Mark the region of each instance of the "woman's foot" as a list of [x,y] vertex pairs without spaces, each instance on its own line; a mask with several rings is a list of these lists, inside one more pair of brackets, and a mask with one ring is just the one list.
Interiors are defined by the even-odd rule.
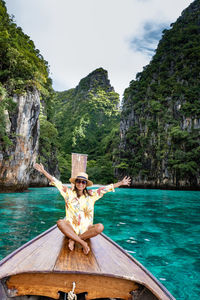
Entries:
[[85,241],[82,245],[84,254],[87,255],[89,253],[90,249],[87,243]]
[[69,238],[68,247],[70,251],[73,251],[74,250],[75,242],[74,240],[70,239]]

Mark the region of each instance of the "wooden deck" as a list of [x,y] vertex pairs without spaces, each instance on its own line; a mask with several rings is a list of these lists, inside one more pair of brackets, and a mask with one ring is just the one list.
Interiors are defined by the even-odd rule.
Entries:
[[156,296],[151,299],[156,299],[165,300],[174,299],[170,294],[142,265],[115,243],[103,234],[90,239],[90,245],[91,251],[87,256],[83,254],[82,248],[76,246],[75,251],[69,251],[67,244],[67,240],[56,226],[55,226],[26,244],[8,256],[0,262],[0,277],[8,290],[9,296],[32,295],[42,295],[58,299],[59,297],[59,291],[68,292],[72,289],[72,282],[76,283],[75,293],[80,293],[87,292],[88,299],[101,298],[118,298],[129,299],[131,291],[136,291],[140,285],[144,286]]

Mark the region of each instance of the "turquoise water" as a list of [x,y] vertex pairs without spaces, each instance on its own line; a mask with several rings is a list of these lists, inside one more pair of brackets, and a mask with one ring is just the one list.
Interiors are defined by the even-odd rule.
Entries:
[[[130,189],[116,189],[116,193],[109,193],[96,203],[95,208],[95,223],[102,222],[105,227],[104,233],[125,249],[138,260],[161,281],[174,296],[177,300],[181,299],[189,300],[200,299],[200,219],[199,215],[200,209],[200,192]],[[58,218],[64,217],[64,202],[56,188],[51,187],[49,188],[31,188],[28,192],[7,194],[0,194],[0,207],[1,211],[0,226],[1,230],[0,237],[0,259],[1,259],[26,242],[45,230],[54,225]]]

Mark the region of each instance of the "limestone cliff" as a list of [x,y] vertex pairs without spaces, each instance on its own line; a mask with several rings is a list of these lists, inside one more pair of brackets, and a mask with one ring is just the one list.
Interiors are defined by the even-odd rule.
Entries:
[[[6,118],[6,132],[9,137],[12,144],[8,147],[0,150],[0,192],[18,191],[22,191],[26,189],[30,186],[48,186],[49,184],[48,180],[32,168],[36,160],[41,162],[40,158],[43,152],[43,145],[39,143],[40,139],[40,124],[39,120],[40,108],[40,95],[37,89],[32,90],[23,94],[25,95],[13,96],[13,102],[16,103],[16,108],[14,112],[10,113],[8,111],[4,111]],[[54,154],[52,150],[50,155],[48,155],[43,162],[47,171],[59,178],[59,173],[57,165],[56,153],[56,149],[54,149]]]
[[116,172],[119,177],[128,172],[133,179],[133,186],[138,187],[176,188],[196,189],[200,189],[200,76],[200,24],[199,20],[200,10],[200,1],[196,0],[186,9],[174,24],[171,24],[171,30],[164,30],[163,35],[155,54],[149,65],[144,68],[143,72],[137,74],[136,80],[131,81],[129,88],[125,90],[124,97],[120,131],[121,135],[120,150],[120,158],[117,163]]
[[21,191],[28,187],[30,180],[30,171],[37,158],[38,147],[39,131],[39,118],[38,120],[40,109],[40,99],[38,91],[36,89],[32,92],[27,92],[26,94],[18,96],[16,94],[13,98],[13,102],[16,103],[16,109],[14,113],[10,114],[5,110],[6,118],[6,130],[7,135],[11,137],[10,139],[12,143],[8,149],[0,151],[0,191]]
[[[47,185],[47,181],[44,178],[33,172],[33,165],[36,160],[41,161],[51,170],[53,175],[57,174],[57,169],[55,166],[57,162],[55,155],[51,153],[51,148],[55,148],[53,142],[49,143],[49,140],[44,135],[53,124],[44,119],[48,113],[45,111],[43,120],[41,120],[39,126],[40,102],[40,98],[42,99],[44,108],[51,105],[53,95],[52,86],[52,82],[49,76],[49,67],[47,63],[28,35],[24,34],[22,30],[13,20],[13,18],[8,15],[5,2],[0,0],[0,27],[1,31],[0,48],[0,192],[5,191],[22,191],[31,184]],[[50,149],[43,156],[44,149]],[[45,125],[48,129],[44,130]],[[42,138],[45,142],[41,143]],[[43,129],[42,135],[40,133]]]

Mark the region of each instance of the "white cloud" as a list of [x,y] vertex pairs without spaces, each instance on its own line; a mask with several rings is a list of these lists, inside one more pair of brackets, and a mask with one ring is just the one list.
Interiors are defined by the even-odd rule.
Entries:
[[[41,53],[49,63],[55,90],[65,90],[76,86],[81,79],[97,68],[102,67],[108,70],[110,80],[116,91],[122,95],[124,90],[135,76],[150,60],[149,53],[143,51],[145,46],[145,39],[149,38],[153,31],[159,33],[159,27],[161,31],[164,23],[167,27],[171,23],[176,21],[183,9],[187,7],[192,1],[188,0],[116,0],[26,0],[6,0],[6,4],[8,9],[9,14],[14,14],[18,25],[22,27],[23,31],[30,36]],[[155,38],[146,42],[146,47],[156,47],[156,40]],[[132,47],[132,41],[137,42],[137,47]],[[144,26],[148,24],[153,24],[148,28]]]
[[138,36],[135,36],[131,42],[131,46],[135,52],[136,51],[143,52],[143,53],[151,58],[154,53],[158,43],[162,36],[162,32],[164,29],[168,29],[169,25],[168,23],[164,24],[164,23],[159,24],[147,22],[143,26],[143,33]]

